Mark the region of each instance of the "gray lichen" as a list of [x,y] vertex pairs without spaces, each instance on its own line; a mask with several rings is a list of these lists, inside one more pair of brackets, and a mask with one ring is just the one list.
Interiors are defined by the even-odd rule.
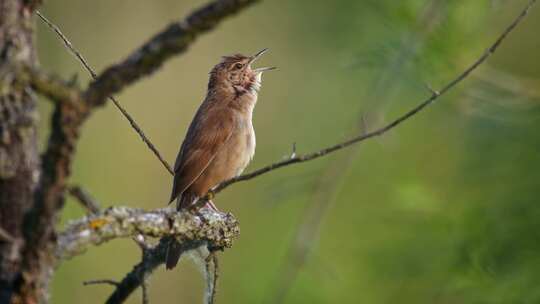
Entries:
[[233,239],[239,235],[239,224],[231,214],[220,213],[202,208],[196,215],[189,212],[178,212],[172,209],[160,209],[149,211],[134,208],[122,207],[112,207],[98,214],[88,216],[68,223],[66,229],[57,236],[57,243],[56,256],[59,261],[73,257],[82,253],[90,246],[99,245],[110,240],[117,238],[131,237],[140,234],[151,237],[175,236],[180,242],[188,242],[196,240],[207,241],[210,246],[228,248],[232,246]]

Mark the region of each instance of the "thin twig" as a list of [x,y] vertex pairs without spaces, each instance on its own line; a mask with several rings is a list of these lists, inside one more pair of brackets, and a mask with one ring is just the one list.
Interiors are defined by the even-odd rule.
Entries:
[[94,280],[84,281],[83,284],[84,285],[86,286],[89,285],[106,284],[116,286],[116,288],[119,284],[120,283],[113,280],[105,279],[101,279],[103,280]]
[[91,214],[95,214],[99,212],[101,208],[99,202],[92,197],[88,191],[79,186],[71,186],[67,188],[70,195],[77,199],[77,200],[83,207],[86,210]]
[[148,280],[146,276],[145,278],[143,278],[141,286],[142,292],[142,304],[147,304],[149,303],[148,286]]
[[[117,100],[114,96],[107,97],[113,102],[116,107],[128,121],[132,127],[140,137],[141,139],[154,154],[167,170],[174,176],[174,172],[168,162],[164,159],[159,151],[155,146],[145,134],[141,128],[133,118]],[[43,15],[40,11],[36,11],[36,13],[43,22],[51,29],[55,32],[63,42],[66,47],[78,60],[89,73],[93,79],[96,79],[97,75],[94,70],[83,56],[73,45],[70,41],[62,32],[58,26],[53,23]]]
[[215,194],[235,183],[249,180],[272,171],[283,167],[316,159],[345,148],[368,139],[380,136],[394,128],[420,112],[440,97],[449,91],[466,78],[492,55],[498,48],[504,40],[526,16],[531,8],[536,2],[536,0],[531,0],[523,10],[486,51],[475,61],[461,73],[447,84],[440,90],[432,92],[431,96],[404,114],[388,124],[380,128],[362,135],[357,136],[345,141],[314,152],[297,156],[296,157],[280,161],[266,166],[249,173],[230,179],[218,185],[212,192]]
[[215,252],[210,252],[206,258],[205,261],[206,282],[207,286],[205,292],[205,304],[215,304],[215,298],[217,291],[216,292],[217,283],[219,275],[219,269],[217,253]]
[[217,285],[219,277],[219,261],[216,253],[212,253],[212,258],[214,266],[214,276],[212,292],[211,298],[211,302],[212,304],[215,302],[215,298],[217,291]]

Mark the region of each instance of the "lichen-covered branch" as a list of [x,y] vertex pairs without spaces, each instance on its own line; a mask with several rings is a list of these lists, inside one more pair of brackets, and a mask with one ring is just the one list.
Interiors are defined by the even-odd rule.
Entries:
[[[232,215],[220,213],[207,209],[200,209],[197,215],[190,213],[178,213],[171,209],[163,209],[147,212],[141,210],[122,207],[116,207],[104,211],[101,215],[91,216],[70,224],[68,229],[61,234],[58,243],[57,258],[63,259],[75,256],[83,252],[88,246],[97,245],[116,237],[137,236],[133,238],[142,249],[142,259],[121,281],[105,280],[89,281],[93,284],[104,283],[114,285],[115,289],[105,303],[114,304],[122,303],[139,287],[143,287],[143,301],[148,296],[144,290],[146,282],[154,270],[165,262],[168,246],[172,236],[180,241],[180,247],[183,253],[196,249],[208,252],[207,247],[213,252],[208,257],[213,268],[213,272],[209,273],[207,268],[207,299],[214,299],[217,276],[217,258],[213,251],[231,246],[233,240],[239,233],[238,223]],[[161,237],[158,243],[153,245],[146,242],[144,236]]]
[[119,92],[125,87],[145,76],[149,75],[162,65],[168,59],[187,50],[188,46],[200,35],[207,32],[215,27],[224,19],[236,13],[259,0],[217,0],[209,3],[192,13],[183,20],[172,23],[165,29],[153,37],[146,43],[130,55],[123,61],[108,68],[96,78],[87,91],[88,100],[94,103],[104,102],[106,97]]
[[181,243],[198,242],[206,242],[213,247],[224,248],[231,247],[233,240],[239,233],[239,224],[231,214],[218,213],[205,208],[200,210],[197,215],[187,212],[179,213],[172,209],[167,208],[149,211],[141,209],[122,207],[112,207],[100,213],[83,218],[69,223],[66,229],[58,234],[57,239],[56,257],[60,260],[76,256],[84,252],[88,247],[98,245],[116,238],[132,237],[139,234],[146,236],[159,238],[170,236],[176,237]]

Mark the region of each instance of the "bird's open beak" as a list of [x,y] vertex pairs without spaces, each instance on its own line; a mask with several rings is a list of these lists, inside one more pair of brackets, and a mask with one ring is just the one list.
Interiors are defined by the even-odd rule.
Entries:
[[[251,57],[249,64],[250,65],[257,60],[265,53],[268,51],[268,48],[264,48],[266,49],[263,49]],[[262,72],[276,69],[276,67],[263,67],[255,69],[253,71],[258,73],[262,73]]]

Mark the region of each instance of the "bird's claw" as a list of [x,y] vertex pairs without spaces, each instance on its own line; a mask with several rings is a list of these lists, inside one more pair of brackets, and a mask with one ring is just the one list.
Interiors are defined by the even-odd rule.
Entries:
[[214,199],[215,195],[214,191],[213,190],[209,190],[206,196],[207,200],[209,200],[209,201]]

